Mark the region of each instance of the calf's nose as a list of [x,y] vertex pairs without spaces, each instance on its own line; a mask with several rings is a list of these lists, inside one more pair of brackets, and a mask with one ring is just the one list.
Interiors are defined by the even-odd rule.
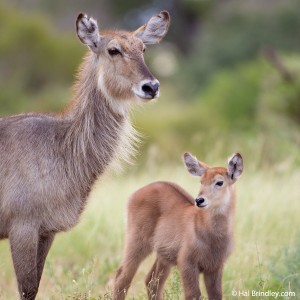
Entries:
[[196,203],[196,204],[198,207],[202,205],[200,204],[203,204],[205,200],[203,197],[199,197],[195,199]]

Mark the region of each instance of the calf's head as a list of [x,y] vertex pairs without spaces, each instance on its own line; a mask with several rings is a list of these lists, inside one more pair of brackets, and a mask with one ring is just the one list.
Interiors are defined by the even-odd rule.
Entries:
[[220,167],[216,167],[210,168],[205,163],[198,161],[196,157],[193,156],[189,153],[184,153],[184,161],[186,166],[188,170],[192,175],[201,177],[201,188],[199,193],[195,200],[195,206],[202,208],[224,208],[228,206],[232,197],[233,192],[234,192],[232,187],[238,177],[242,174],[243,170],[243,161],[242,157],[239,153],[235,153],[228,161],[228,165],[227,168]]

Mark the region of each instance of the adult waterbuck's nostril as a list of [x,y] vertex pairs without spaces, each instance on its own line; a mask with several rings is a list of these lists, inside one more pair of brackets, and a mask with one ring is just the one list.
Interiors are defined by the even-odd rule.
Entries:
[[150,82],[146,83],[142,86],[142,90],[147,96],[151,96],[153,98],[157,96],[159,89],[159,85],[160,85],[158,81],[154,82],[156,83]]

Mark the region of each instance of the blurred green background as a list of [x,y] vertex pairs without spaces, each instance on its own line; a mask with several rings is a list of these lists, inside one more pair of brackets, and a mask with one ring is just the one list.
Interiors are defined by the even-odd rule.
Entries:
[[163,9],[170,10],[172,21],[169,34],[161,45],[148,47],[145,57],[151,69],[161,82],[161,97],[156,104],[150,105],[134,115],[135,126],[146,136],[140,149],[141,156],[137,165],[143,167],[145,162],[160,164],[166,160],[178,161],[178,157],[185,150],[193,151],[204,159],[212,157],[223,157],[238,150],[246,154],[256,152],[259,165],[272,165],[292,159],[299,165],[300,121],[300,1],[287,1],[265,0],[253,1],[207,1],[203,0],[165,1],[62,1],[38,0],[25,1],[11,0],[0,4],[0,115],[31,111],[59,111],[66,105],[71,93],[71,86],[78,66],[86,50],[76,36],[74,22],[79,11],[85,11],[98,19],[100,28],[123,28],[134,30],[148,20],[150,16]]
[[[173,170],[184,173],[181,163],[182,152],[190,151],[209,164],[225,163],[227,156],[239,150],[245,158],[245,178],[242,184],[248,195],[238,212],[245,214],[248,209],[248,201],[259,203],[257,212],[261,213],[264,208],[260,202],[267,201],[270,213],[278,216],[266,221],[267,227],[286,217],[290,222],[284,234],[290,237],[285,246],[278,244],[270,261],[285,251],[291,254],[284,259],[295,268],[296,284],[299,288],[299,254],[300,250],[299,221],[295,214],[300,212],[300,172],[300,0],[215,0],[150,0],[113,1],[97,0],[66,0],[62,1],[42,0],[0,0],[0,116],[28,111],[59,112],[66,104],[71,95],[71,88],[79,63],[87,50],[79,41],[75,32],[75,20],[79,12],[84,11],[97,19],[100,29],[112,28],[135,29],[145,22],[154,14],[164,9],[169,11],[172,19],[169,33],[160,45],[147,47],[145,58],[150,68],[161,83],[161,97],[154,103],[138,107],[132,115],[135,126],[143,135],[135,165],[126,168],[123,176],[116,177],[126,192],[115,197],[123,197],[121,208],[125,209],[126,197],[141,185],[156,179],[169,179],[180,180],[189,188],[190,177],[175,176]],[[117,242],[105,259],[114,254],[113,262],[101,274],[101,284],[105,284],[120,261],[124,237],[122,221],[120,221]],[[274,279],[271,285],[282,288],[288,287],[287,281],[283,283],[273,274],[282,273],[285,267],[281,266],[276,271],[268,269],[266,277]],[[252,219],[247,220],[248,224],[238,237],[246,242],[251,235]],[[91,227],[84,222],[67,237],[72,244],[75,236]],[[2,265],[2,275],[6,285],[11,284],[12,274]],[[263,271],[257,268],[257,285],[268,280],[260,275]],[[270,192],[269,199],[258,199],[252,194],[259,189],[262,197]],[[284,216],[280,215],[281,204],[292,208]],[[250,259],[247,264],[262,265],[254,249],[255,262]],[[265,237],[278,236],[276,231],[265,231]],[[112,230],[113,223],[103,229],[101,224],[99,231]],[[286,193],[278,197],[278,189],[286,188]],[[75,290],[60,287],[61,294]],[[233,262],[233,270],[243,262],[237,260]],[[261,246],[268,254],[273,243],[267,247]],[[276,210],[271,204],[274,199],[278,200]],[[136,185],[128,183],[128,174]],[[229,295],[233,285],[227,282]],[[0,284],[0,298],[5,289]],[[115,187],[109,179],[105,185]],[[245,249],[240,245],[240,257]],[[107,207],[106,214],[115,207]],[[102,248],[103,239],[96,246]],[[268,181],[266,194],[264,180]],[[86,289],[83,284],[77,290]],[[91,218],[91,211],[85,214]],[[55,276],[63,276],[57,271]],[[194,180],[193,186],[199,187]]]

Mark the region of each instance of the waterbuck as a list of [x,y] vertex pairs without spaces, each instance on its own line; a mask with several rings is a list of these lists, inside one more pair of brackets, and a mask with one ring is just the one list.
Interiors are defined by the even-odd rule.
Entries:
[[135,101],[145,102],[159,96],[159,83],[150,72],[145,64],[143,56],[145,45],[158,43],[167,33],[170,18],[168,12],[164,11],[150,19],[147,23],[133,32],[121,31],[109,31],[99,32],[96,21],[83,13],[78,16],[76,24],[78,38],[90,49],[80,68],[72,102],[65,111],[57,115],[32,113],[0,118],[0,239],[9,239],[18,288],[21,299],[35,299],[38,289],[46,257],[56,233],[69,230],[77,223],[86,203],[87,197],[95,180],[105,171],[115,158],[126,157],[131,150],[130,141],[134,135],[128,116],[129,105]]
[[186,167],[192,175],[201,177],[201,189],[195,200],[188,193],[175,183],[167,182],[155,182],[138,190],[130,197],[128,205],[128,219],[126,237],[126,242],[124,258],[117,272],[114,285],[114,300],[124,299],[133,277],[142,260],[155,250],[157,256],[154,264],[146,278],[146,283],[149,299],[162,300],[163,286],[173,265],[177,265],[181,276],[186,300],[198,300],[202,298],[199,286],[199,273],[203,273],[209,300],[222,300],[222,275],[224,264],[231,251],[233,242],[233,222],[235,202],[235,190],[233,185],[243,170],[243,161],[241,155],[237,153],[230,158],[227,169],[218,167],[210,168],[187,152],[184,157]]

